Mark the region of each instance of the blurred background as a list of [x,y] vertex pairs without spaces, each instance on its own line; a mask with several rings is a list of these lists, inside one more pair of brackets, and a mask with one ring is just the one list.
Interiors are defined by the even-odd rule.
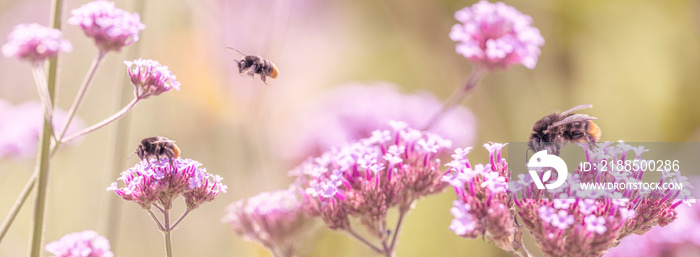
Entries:
[[[123,169],[133,166],[139,158],[126,159],[143,137],[158,135],[176,140],[184,157],[200,161],[210,173],[221,175],[230,190],[190,214],[173,234],[174,253],[178,256],[270,256],[261,245],[243,240],[220,220],[228,203],[266,191],[285,188],[292,180],[286,173],[314,151],[304,143],[337,134],[330,128],[319,134],[308,131],[322,114],[329,94],[346,84],[361,85],[393,84],[393,90],[408,95],[419,95],[440,103],[465,81],[473,65],[454,50],[455,43],[448,38],[454,12],[476,1],[432,1],[370,0],[344,1],[301,0],[192,0],[188,1],[142,1],[116,1],[117,6],[129,11],[139,9],[146,27],[137,43],[105,58],[78,116],[89,126],[111,115],[124,105],[119,96],[132,87],[125,83],[127,51],[134,47],[138,57],[157,60],[168,66],[182,84],[180,91],[172,91],[139,103],[128,115],[126,149],[115,153],[116,123],[99,130],[59,152],[52,163],[45,240],[49,243],[68,233],[92,229],[105,236],[111,211],[118,219],[118,234],[110,239],[116,256],[162,256],[163,238],[149,216],[136,204],[119,200],[120,209],[109,208],[115,194],[105,190],[119,175],[113,171],[115,164]],[[586,113],[598,117],[604,141],[675,142],[700,141],[700,2],[687,0],[671,1],[600,0],[580,1],[505,1],[530,17],[546,41],[535,70],[517,66],[489,73],[464,104],[460,144],[455,147],[476,146],[469,157],[473,164],[486,162],[487,152],[479,146],[487,142],[527,142],[532,124],[546,114],[588,102],[595,106]],[[485,241],[463,239],[448,230],[454,193],[448,191],[419,201],[407,219],[400,238],[396,256],[511,256]],[[58,106],[67,110],[97,50],[77,27],[63,23],[64,36],[73,43],[74,51],[60,56],[59,67]],[[14,105],[38,99],[28,63],[2,57],[0,61],[0,98]],[[3,44],[15,24],[35,22],[48,26],[50,0],[0,0],[0,40]],[[303,247],[302,256],[371,256],[371,252],[362,244],[320,225]],[[0,160],[0,214],[3,220],[33,170],[33,156],[24,159],[10,158]],[[247,54],[259,54],[276,63],[281,75],[267,86],[258,79],[239,75],[234,58],[224,47],[231,46]],[[24,256],[28,248],[33,193],[0,246],[0,256]],[[72,10],[89,1],[66,0],[64,22]],[[372,104],[366,100],[345,99],[348,104]],[[528,236],[530,250],[540,255]],[[176,202],[175,216],[185,203]],[[426,115],[407,113],[407,118]]]

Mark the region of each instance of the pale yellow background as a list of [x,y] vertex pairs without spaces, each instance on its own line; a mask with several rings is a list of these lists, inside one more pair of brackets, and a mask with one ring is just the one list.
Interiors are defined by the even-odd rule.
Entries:
[[[130,135],[127,141],[128,152],[119,153],[125,158],[143,137],[161,135],[177,140],[183,156],[203,162],[209,172],[222,175],[230,191],[192,213],[173,234],[174,256],[269,256],[261,245],[244,241],[219,221],[228,203],[267,190],[285,188],[290,181],[285,172],[297,164],[280,159],[277,149],[284,148],[283,139],[295,136],[293,119],[300,119],[304,105],[328,89],[345,82],[385,80],[401,85],[406,92],[429,90],[443,100],[467,78],[472,64],[454,52],[454,43],[448,37],[454,12],[474,1],[437,1],[371,0],[345,1],[299,0],[173,1],[147,1],[142,19],[146,26],[137,45],[143,58],[155,59],[170,67],[182,83],[182,90],[170,92],[138,104],[131,114]],[[546,42],[535,70],[517,66],[488,75],[465,103],[477,116],[479,133],[475,146],[488,142],[526,141],[532,124],[547,113],[585,103],[594,104],[587,114],[598,117],[604,140],[647,141],[700,141],[700,71],[700,3],[696,1],[570,1],[506,1],[534,19]],[[85,137],[79,144],[65,148],[56,157],[51,171],[46,232],[46,243],[57,239],[64,234],[89,229],[105,235],[108,199],[118,197],[104,189],[118,176],[111,173],[114,124]],[[484,241],[461,239],[448,230],[451,202],[455,197],[450,189],[441,194],[421,201],[407,219],[400,238],[397,256],[511,256]],[[121,229],[118,238],[111,238],[116,256],[163,256],[163,238],[147,214],[135,204],[121,201]],[[79,114],[89,125],[99,121],[121,108],[117,97],[123,89],[125,52],[108,54]],[[91,41],[76,27],[64,23],[64,32],[75,48],[72,53],[61,55],[58,106],[67,109],[96,51]],[[0,41],[3,45],[14,24],[33,22],[48,25],[49,0],[0,0]],[[28,64],[2,57],[0,61],[0,97],[15,103],[37,99]],[[232,46],[252,54],[261,54],[276,63],[281,72],[271,86],[238,74],[231,57],[223,46]],[[316,243],[305,246],[305,256],[369,256],[371,251],[342,234],[322,229],[312,236]],[[32,171],[34,160],[17,162],[0,160],[0,215],[3,219]],[[0,246],[0,256],[25,256],[27,248],[32,207],[29,201]],[[469,156],[473,163],[485,162],[486,152],[480,147]],[[69,11],[87,2],[70,0],[65,3],[64,22],[69,16]],[[133,1],[117,1],[117,6],[133,11]],[[117,160],[129,168],[139,159]]]

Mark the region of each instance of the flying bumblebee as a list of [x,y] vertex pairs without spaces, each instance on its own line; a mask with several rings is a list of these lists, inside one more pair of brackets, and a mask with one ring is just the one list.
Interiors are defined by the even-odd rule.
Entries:
[[547,149],[552,154],[558,155],[563,142],[584,142],[593,143],[598,141],[601,135],[601,131],[598,125],[592,121],[598,118],[583,114],[576,114],[572,112],[593,107],[591,104],[583,104],[571,108],[560,113],[553,113],[546,116],[536,122],[533,126],[528,145],[530,150],[536,152]]
[[247,55],[234,48],[226,47],[231,53],[239,55],[239,59],[235,59],[237,63],[240,74],[246,73],[252,77],[256,74],[260,75],[260,79],[266,84],[271,85],[266,82],[266,77],[277,78],[279,71],[275,64],[268,60],[256,55]]
[[141,140],[141,142],[134,153],[142,160],[146,160],[150,164],[149,157],[154,157],[159,160],[161,156],[168,157],[171,167],[173,166],[173,158],[177,158],[180,157],[180,150],[176,144],[174,140],[171,140],[165,137],[157,136],[152,137],[148,137]]

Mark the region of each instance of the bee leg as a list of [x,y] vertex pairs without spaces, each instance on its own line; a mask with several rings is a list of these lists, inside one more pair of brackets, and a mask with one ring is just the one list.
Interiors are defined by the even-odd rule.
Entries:
[[267,82],[266,81],[266,76],[263,76],[261,73],[260,77],[263,82],[267,85],[269,86],[271,85]]
[[158,144],[155,149],[156,157],[157,161],[160,162],[161,157],[166,149],[160,144]]
[[172,169],[173,165],[173,159],[170,157],[168,157],[170,166]]

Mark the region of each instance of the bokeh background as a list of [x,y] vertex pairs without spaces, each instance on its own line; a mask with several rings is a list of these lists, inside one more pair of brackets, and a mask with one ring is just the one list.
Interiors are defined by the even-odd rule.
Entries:
[[[181,89],[139,103],[128,116],[126,148],[115,154],[116,123],[99,130],[59,152],[52,163],[45,242],[53,241],[68,233],[91,229],[105,236],[111,212],[118,217],[118,233],[109,239],[117,256],[162,256],[163,238],[148,215],[138,205],[119,200],[120,208],[110,208],[110,199],[118,197],[104,189],[117,178],[114,167],[126,168],[135,164],[139,158],[126,159],[142,137],[161,135],[176,140],[185,157],[200,161],[212,173],[222,175],[230,191],[191,213],[173,234],[174,253],[178,256],[269,256],[265,249],[234,234],[228,225],[219,222],[228,203],[264,191],[285,188],[291,181],[286,172],[302,161],[287,154],[312,114],[307,111],[329,91],[345,83],[391,82],[407,93],[427,91],[444,100],[466,79],[473,65],[454,51],[454,44],[447,35],[455,22],[452,13],[476,1],[436,1],[368,0],[344,1],[299,0],[195,0],[186,1],[117,1],[117,6],[130,11],[140,9],[145,28],[138,42],[120,53],[110,53],[101,66],[79,116],[89,125],[102,120],[122,107],[121,93],[132,89],[125,82],[125,61],[130,47],[138,57],[153,59],[169,66],[182,84]],[[533,123],[546,114],[588,102],[595,106],[586,113],[598,117],[604,140],[659,142],[700,141],[700,2],[687,0],[670,1],[600,0],[574,1],[505,1],[531,17],[546,41],[536,68],[532,70],[519,66],[489,74],[463,104],[473,112],[476,130],[472,144],[478,148],[469,157],[474,162],[484,162],[488,154],[477,146],[490,142],[526,141]],[[421,200],[406,220],[399,242],[397,256],[511,256],[482,240],[465,240],[447,230],[451,219],[449,209],[455,196],[449,191]],[[75,46],[72,53],[60,55],[58,106],[67,110],[97,50],[77,27],[64,24],[64,35]],[[0,97],[15,104],[38,99],[28,64],[4,57],[0,59]],[[0,42],[4,43],[14,24],[35,22],[48,25],[50,0],[0,0]],[[302,256],[368,256],[372,253],[358,242],[320,226],[303,248]],[[33,170],[33,157],[25,160],[0,160],[0,214],[4,218]],[[260,54],[276,63],[281,75],[268,86],[257,79],[239,75],[232,57],[223,47],[231,46],[250,54]],[[32,205],[30,199],[0,246],[0,256],[23,256],[27,252]],[[66,0],[64,22],[70,11],[88,1]],[[531,252],[539,252],[529,241]]]

